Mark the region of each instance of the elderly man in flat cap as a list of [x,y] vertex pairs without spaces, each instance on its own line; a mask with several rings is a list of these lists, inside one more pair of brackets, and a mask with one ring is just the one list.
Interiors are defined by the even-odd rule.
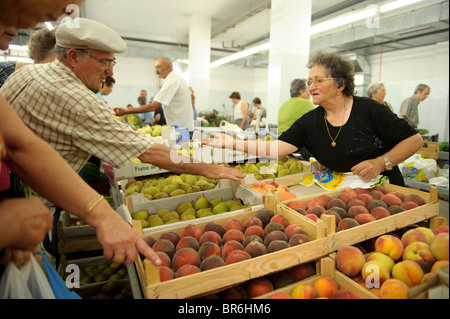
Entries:
[[33,132],[51,145],[75,171],[79,173],[92,154],[115,167],[120,167],[137,157],[145,163],[150,163],[173,172],[203,175],[210,178],[237,180],[245,176],[239,171],[234,169],[200,163],[193,163],[187,158],[182,158],[174,151],[161,144],[157,143],[150,137],[135,131],[127,125],[117,121],[115,113],[104,101],[91,91],[100,89],[107,76],[113,76],[113,67],[116,63],[115,53],[124,52],[127,46],[118,34],[107,26],[92,20],[81,18],[75,23],[67,17],[59,25],[56,32],[55,61],[47,64],[33,64],[23,67],[8,78],[0,92],[26,124]]

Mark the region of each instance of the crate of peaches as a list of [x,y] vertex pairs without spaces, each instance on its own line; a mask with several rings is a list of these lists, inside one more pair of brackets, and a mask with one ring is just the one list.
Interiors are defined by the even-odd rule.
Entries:
[[[272,207],[269,202],[265,207],[229,216],[207,221],[196,221],[191,224],[153,232],[149,235],[142,235],[145,240],[160,257],[163,262],[162,266],[156,267],[149,260],[138,258],[135,264],[145,298],[187,298],[206,294],[259,277],[325,256],[328,252],[324,231],[317,231],[318,227],[312,228],[308,220],[279,203],[272,203]],[[139,223],[133,223],[133,227],[139,232]]]
[[386,233],[433,217],[439,214],[439,201],[436,187],[431,187],[429,193],[385,183],[369,189],[357,188],[349,188],[317,194],[282,202],[286,206],[309,220],[316,221],[324,218],[328,224],[325,228],[328,232],[329,253],[335,251],[341,247],[355,244]]

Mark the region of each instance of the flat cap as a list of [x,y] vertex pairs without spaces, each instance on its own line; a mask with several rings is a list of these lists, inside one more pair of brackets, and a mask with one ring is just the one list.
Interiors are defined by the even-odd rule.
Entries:
[[107,26],[96,21],[84,18],[78,18],[74,19],[70,17],[65,17],[56,29],[56,45],[64,48],[85,49],[90,49],[116,53],[124,52],[127,48],[127,46],[123,39],[113,30]]

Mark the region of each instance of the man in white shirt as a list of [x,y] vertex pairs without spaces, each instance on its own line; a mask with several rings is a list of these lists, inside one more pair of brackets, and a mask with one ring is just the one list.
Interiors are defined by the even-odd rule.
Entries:
[[191,92],[187,84],[182,77],[174,73],[172,62],[168,57],[161,57],[156,60],[155,65],[155,70],[158,75],[158,77],[164,79],[164,84],[160,90],[153,99],[151,103],[136,108],[128,109],[116,108],[115,111],[117,116],[122,116],[131,113],[142,113],[155,111],[161,105],[168,125],[177,125],[181,128],[187,128],[190,133],[192,133],[194,129],[193,110],[191,96]]

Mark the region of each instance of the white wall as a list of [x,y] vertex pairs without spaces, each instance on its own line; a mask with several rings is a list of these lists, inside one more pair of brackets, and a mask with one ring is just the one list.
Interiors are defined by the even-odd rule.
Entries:
[[421,83],[428,84],[431,88],[431,93],[429,98],[419,104],[419,129],[428,129],[431,135],[439,134],[439,141],[449,141],[449,42],[445,42],[434,45],[369,56],[367,60],[372,69],[372,81],[380,81],[384,83],[387,91],[386,100],[392,104],[395,112],[399,112],[402,101],[413,94],[416,86]]

